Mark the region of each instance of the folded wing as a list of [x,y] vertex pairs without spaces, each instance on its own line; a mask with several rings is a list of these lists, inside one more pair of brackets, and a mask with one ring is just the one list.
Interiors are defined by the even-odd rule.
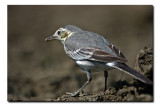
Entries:
[[120,56],[115,56],[109,53],[108,53],[105,51],[99,48],[93,47],[84,47],[86,48],[82,48],[75,51],[69,52],[68,51],[68,55],[73,59],[78,60],[89,60],[101,62],[117,62],[124,63],[128,61],[124,58]]

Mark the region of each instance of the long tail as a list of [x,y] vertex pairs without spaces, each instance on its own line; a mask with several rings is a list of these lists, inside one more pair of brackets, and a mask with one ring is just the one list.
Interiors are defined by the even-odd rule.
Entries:
[[139,73],[128,66],[126,64],[122,63],[115,63],[113,67],[114,67],[128,74],[129,74],[139,80],[147,84],[151,85],[152,83],[152,81]]

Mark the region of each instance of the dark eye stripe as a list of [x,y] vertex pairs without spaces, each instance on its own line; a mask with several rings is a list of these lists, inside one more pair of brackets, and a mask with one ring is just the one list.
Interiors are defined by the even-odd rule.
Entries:
[[59,36],[60,32],[60,31],[58,31],[57,33]]

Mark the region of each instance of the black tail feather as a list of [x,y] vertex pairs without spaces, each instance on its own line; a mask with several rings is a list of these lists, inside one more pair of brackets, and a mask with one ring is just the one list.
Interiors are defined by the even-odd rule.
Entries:
[[114,67],[120,70],[125,72],[125,73],[129,74],[139,80],[147,84],[151,85],[152,83],[152,81],[139,73],[125,64],[123,63],[115,63]]

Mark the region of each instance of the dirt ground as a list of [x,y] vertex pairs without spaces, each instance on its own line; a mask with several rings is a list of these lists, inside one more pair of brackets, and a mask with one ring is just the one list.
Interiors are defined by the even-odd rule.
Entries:
[[117,70],[112,70],[108,71],[109,75],[108,80],[108,89],[103,93],[104,81],[103,72],[97,72],[93,73],[93,81],[84,89],[84,93],[75,98],[67,96],[65,92],[73,92],[82,86],[87,79],[85,74],[81,70],[70,58],[68,58],[64,51],[61,43],[57,41],[47,43],[43,40],[49,36],[53,35],[58,28],[69,24],[75,25],[85,30],[95,32],[103,36],[113,43],[118,48],[119,48],[128,60],[128,65],[153,80],[153,52],[152,48],[153,44],[153,6],[141,6],[143,5],[135,6],[96,6],[50,6],[52,5],[44,6],[15,6],[9,5],[8,8],[8,101],[153,101],[153,86],[149,87],[132,78],[131,76],[124,73],[121,80],[122,72]]
[[[97,93],[86,94],[82,94],[85,92],[80,93],[79,96],[80,97],[71,97],[67,95],[63,95],[63,96],[53,100],[51,98],[50,101],[60,101],[64,102],[69,101],[88,101],[101,102],[99,101],[107,102],[105,101],[112,102],[126,102],[124,101],[131,102],[152,102],[153,100],[153,85],[148,85],[144,84],[141,82],[137,80],[132,81],[129,83],[124,80],[125,81],[119,81],[115,82],[113,86],[108,88],[105,92],[101,91]],[[152,48],[149,48],[145,47],[144,49],[140,50],[139,54],[137,56],[136,65],[137,63],[136,67],[140,73],[141,73],[150,79],[154,80],[153,79],[153,52]]]
[[[132,81],[128,83],[127,81],[123,80],[124,81],[118,80],[120,81],[115,82],[113,86],[108,88],[104,93],[104,91],[100,91],[96,93],[92,93],[88,94],[84,93],[84,91],[80,92],[78,96],[74,97],[72,97],[69,95],[67,95],[67,94],[57,98],[58,99],[50,98],[41,98],[33,97],[26,99],[28,98],[23,99],[19,99],[10,97],[7,99],[10,101],[46,101],[65,102],[80,102],[84,101],[85,102],[89,101],[96,102],[127,102],[152,102],[153,100],[153,85],[147,85],[135,79],[135,80]],[[149,48],[145,47],[144,49],[140,50],[139,54],[137,56],[136,65],[137,63],[136,67],[141,74],[142,74],[153,81],[153,52],[152,48]],[[144,58],[145,56],[145,60]]]

